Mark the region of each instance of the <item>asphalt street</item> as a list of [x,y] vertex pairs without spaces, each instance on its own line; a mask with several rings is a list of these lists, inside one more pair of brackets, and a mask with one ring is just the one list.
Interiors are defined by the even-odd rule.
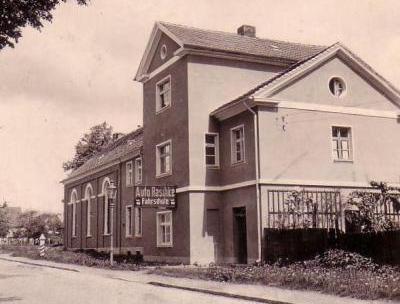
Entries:
[[122,279],[114,276],[114,272],[88,268],[83,271],[78,272],[35,266],[0,260],[0,303],[16,303],[20,304],[51,303],[58,304],[69,303],[119,303],[224,303],[251,303],[251,302],[187,291],[149,285],[145,281],[141,281],[139,273],[136,281]]

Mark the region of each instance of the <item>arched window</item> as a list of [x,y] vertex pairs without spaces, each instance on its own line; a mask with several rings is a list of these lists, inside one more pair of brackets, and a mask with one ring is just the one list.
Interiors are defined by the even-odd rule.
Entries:
[[93,191],[91,184],[89,184],[91,183],[87,184],[85,191],[85,199],[87,203],[87,226],[86,233],[88,237],[91,236],[91,205],[92,201]]
[[103,181],[102,188],[102,194],[104,198],[104,234],[106,235],[110,234],[111,230],[110,223],[110,211],[109,200],[107,191],[110,186],[110,180],[107,176]]
[[76,189],[73,189],[71,192],[70,199],[70,203],[72,206],[72,236],[75,237],[76,235],[77,227],[77,216],[76,207],[78,200],[78,195]]

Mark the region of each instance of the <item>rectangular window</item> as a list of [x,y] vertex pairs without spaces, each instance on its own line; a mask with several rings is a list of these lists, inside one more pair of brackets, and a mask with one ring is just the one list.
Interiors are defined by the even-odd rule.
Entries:
[[136,207],[135,210],[135,236],[137,237],[141,237],[142,235],[142,208]]
[[128,237],[132,236],[133,232],[133,207],[131,206],[126,206],[126,237]]
[[333,152],[333,156],[334,160],[343,161],[348,161],[352,160],[352,143],[351,128],[349,127],[339,127],[333,126],[332,129],[332,138]]
[[173,234],[172,227],[172,211],[164,211],[162,212],[158,212],[157,215],[157,246],[160,247],[172,247]]
[[136,184],[140,184],[142,181],[142,157],[141,159],[140,157],[135,159],[135,182]]
[[130,161],[126,163],[126,186],[132,186],[133,184],[133,165],[132,161]]
[[209,167],[218,167],[219,165],[219,137],[217,133],[208,133],[206,134],[205,135],[205,158],[206,166]]
[[231,129],[231,163],[234,164],[242,162],[245,160],[245,149],[244,130],[244,126],[242,125]]
[[171,142],[170,140],[168,141],[160,144],[156,146],[156,166],[157,176],[161,176],[171,174],[172,170],[172,155]]
[[171,78],[172,77],[168,76],[167,77],[158,82],[156,86],[156,112],[158,112],[170,106],[171,102]]

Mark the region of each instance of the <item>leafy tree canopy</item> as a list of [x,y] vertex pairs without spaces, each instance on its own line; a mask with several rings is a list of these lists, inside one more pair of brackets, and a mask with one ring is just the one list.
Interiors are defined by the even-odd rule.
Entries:
[[75,148],[76,151],[73,159],[63,163],[63,167],[65,171],[78,169],[82,165],[90,158],[94,155],[99,152],[105,147],[113,142],[113,128],[105,122],[100,124],[92,127],[89,133],[85,133],[76,145]]
[[[14,44],[18,42],[18,39],[22,37],[21,30],[26,26],[31,26],[39,31],[43,26],[43,21],[47,21],[51,22],[53,18],[52,12],[60,2],[66,2],[66,0],[0,0],[0,49],[1,49],[7,46],[14,47]],[[78,4],[82,5],[87,4],[90,0],[76,0]]]

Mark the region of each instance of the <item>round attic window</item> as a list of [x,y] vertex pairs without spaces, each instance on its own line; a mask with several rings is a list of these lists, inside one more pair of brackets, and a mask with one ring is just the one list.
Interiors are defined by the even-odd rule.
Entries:
[[344,81],[340,78],[336,77],[333,77],[329,82],[329,89],[333,96],[334,95],[335,97],[339,97],[343,96],[346,91],[346,85]]
[[167,48],[165,44],[163,44],[160,51],[160,56],[163,61],[166,57],[167,55]]

